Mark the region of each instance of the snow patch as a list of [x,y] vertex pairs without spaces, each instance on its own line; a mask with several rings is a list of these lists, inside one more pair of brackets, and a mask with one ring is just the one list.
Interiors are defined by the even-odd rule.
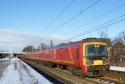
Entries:
[[11,61],[10,65],[8,65],[8,67],[4,70],[3,75],[3,76],[0,80],[0,84],[52,84],[52,83],[41,75],[28,65],[19,59],[17,58],[13,58],[9,61]]
[[125,72],[125,67],[112,66],[110,66],[110,70],[116,71]]

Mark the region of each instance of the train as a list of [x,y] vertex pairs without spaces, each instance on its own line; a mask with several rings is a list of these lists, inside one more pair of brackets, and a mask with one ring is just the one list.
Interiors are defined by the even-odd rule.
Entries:
[[29,60],[34,60],[42,62],[43,64],[47,64],[49,66],[53,67],[66,68],[70,69],[71,72],[76,75],[80,75],[84,76],[93,77],[102,76],[109,71],[109,65],[108,58],[107,43],[103,41],[99,38],[87,38],[80,41],[67,43],[65,43],[61,44],[55,47],[43,50],[30,53],[26,53],[24,57],[23,55],[22,58]]

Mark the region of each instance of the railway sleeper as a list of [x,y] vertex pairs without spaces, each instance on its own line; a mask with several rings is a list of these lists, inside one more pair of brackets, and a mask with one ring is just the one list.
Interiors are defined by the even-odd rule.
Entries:
[[65,65],[61,65],[59,64],[58,63],[57,68],[59,68],[63,70],[67,68]]
[[48,66],[51,67],[56,68],[57,66],[57,65],[52,63],[48,63]]
[[76,68],[74,68],[68,67],[69,71],[74,75],[79,76],[84,76],[84,75],[81,70],[82,69]]

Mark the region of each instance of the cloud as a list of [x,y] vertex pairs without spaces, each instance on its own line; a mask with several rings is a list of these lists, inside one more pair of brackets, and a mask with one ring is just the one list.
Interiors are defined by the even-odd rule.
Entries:
[[28,45],[32,45],[36,47],[42,42],[45,43],[49,44],[50,40],[53,40],[54,42],[54,44],[58,44],[62,42],[66,39],[66,37],[58,35],[50,35],[52,36],[43,35],[39,33],[31,32],[24,30],[14,29],[16,30],[12,29],[0,29],[0,50],[6,50],[4,51],[8,50],[17,51],[17,52],[21,51],[24,47]]

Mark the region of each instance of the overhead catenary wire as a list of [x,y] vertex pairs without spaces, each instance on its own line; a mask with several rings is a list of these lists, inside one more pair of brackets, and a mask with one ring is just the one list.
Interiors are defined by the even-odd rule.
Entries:
[[83,5],[83,0],[78,1],[80,2],[80,11],[82,11]]
[[103,17],[110,14],[111,13],[125,6],[125,3],[121,5],[112,9],[107,12],[106,12],[101,15],[94,18],[90,20],[85,23],[82,24],[75,29],[72,30],[76,31],[78,30],[79,27],[79,29],[86,25],[87,25]]
[[100,2],[102,0],[97,0],[97,1],[86,8],[82,10],[75,15],[65,22],[59,26],[53,31],[50,33],[54,33],[60,29],[65,25],[72,21],[73,20],[80,15],[85,12],[90,8],[94,6]]
[[[103,23],[104,24],[101,24],[95,27],[91,28],[88,30],[84,32],[78,34],[71,37],[69,37],[69,39],[64,40],[66,41],[71,40],[77,38],[77,37],[85,35],[90,33],[91,31],[95,30],[95,28],[102,28],[102,25],[104,28],[105,25],[114,21],[120,18],[125,17],[125,14],[121,15],[115,18]],[[88,33],[88,32],[89,32],[89,33]]]
[[83,24],[79,27],[82,27],[84,25],[97,20],[98,19],[99,19],[115,11],[125,6],[125,3],[121,5],[105,13],[99,16],[98,16],[84,24]]
[[43,32],[48,30],[51,25],[64,13],[73,3],[75,0],[71,0],[66,6],[67,7],[64,7],[62,11],[61,11],[56,15],[54,19],[52,19],[52,20],[47,26],[45,29],[44,31],[43,29]]
[[[76,37],[82,36],[98,30],[103,29],[103,28],[106,28],[114,24],[116,24],[121,22],[124,21],[125,18],[122,19],[114,22],[112,22],[112,24],[110,23],[110,24],[106,24],[106,23],[105,24],[103,23],[104,26],[103,27],[99,27],[103,25],[98,26],[99,28],[97,28],[97,26],[96,26],[97,29],[93,29],[93,30],[91,29],[91,31],[86,32],[85,34],[83,32],[81,33],[77,36]],[[125,6],[125,4],[121,5],[95,18],[98,19],[105,16],[106,15],[115,11],[115,10],[118,10],[120,8],[124,6]],[[75,37],[73,37],[75,39]],[[94,21],[94,19],[93,20]],[[80,35],[80,34],[82,34]],[[112,20],[113,21],[113,20]],[[89,22],[88,23],[89,23]],[[95,28],[95,27],[94,27]],[[56,31],[55,31],[56,32]]]
[[[78,34],[74,36],[70,37],[70,40],[74,39],[81,36],[85,35],[98,30],[105,28],[119,22],[122,22],[125,18],[121,19],[120,18],[125,17],[125,14],[122,15],[117,17],[106,22],[93,28],[91,28],[88,30],[84,32]],[[119,20],[116,19],[120,19],[121,20]],[[118,20],[117,21],[116,21],[114,20]],[[111,24],[111,22],[112,22],[112,23]],[[109,24],[108,25],[108,23],[109,23]]]

